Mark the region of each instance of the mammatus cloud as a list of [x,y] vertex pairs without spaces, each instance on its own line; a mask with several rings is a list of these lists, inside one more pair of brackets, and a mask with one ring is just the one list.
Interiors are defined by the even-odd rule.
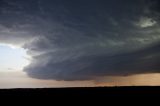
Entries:
[[17,0],[14,1],[10,0],[2,0],[0,8],[0,42],[18,45],[28,50],[28,54],[32,56],[31,64],[24,69],[24,70],[30,77],[42,79],[69,80],[80,80],[93,79],[100,76],[121,75],[129,75],[143,73],[150,73],[159,72],[160,57],[159,52],[160,52],[159,47],[160,33],[159,18],[158,1],[142,0],[126,1],[128,0],[99,0],[75,1],[71,0],[67,1],[63,0],[31,0],[27,1]]

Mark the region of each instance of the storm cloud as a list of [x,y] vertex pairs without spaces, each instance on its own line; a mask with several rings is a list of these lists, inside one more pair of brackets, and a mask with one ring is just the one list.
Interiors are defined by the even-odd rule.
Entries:
[[70,80],[90,80],[100,76],[121,75],[121,76],[145,73],[156,73],[160,71],[160,32],[159,15],[160,17],[159,6],[160,2],[157,0],[135,0],[131,1],[127,0],[81,0],[77,1],[73,0],[26,0],[0,0],[0,42],[9,44],[18,45],[26,49],[28,54],[33,57],[29,66],[25,67],[24,71],[31,77],[41,79]]

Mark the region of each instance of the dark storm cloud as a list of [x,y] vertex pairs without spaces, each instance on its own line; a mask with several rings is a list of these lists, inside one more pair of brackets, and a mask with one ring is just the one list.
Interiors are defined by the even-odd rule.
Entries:
[[78,1],[72,0],[15,0],[0,0],[0,42],[20,45],[24,48],[28,49],[27,53],[33,57],[30,65],[25,68],[25,72],[30,76],[34,78],[64,80],[77,80],[94,79],[95,77],[111,75],[128,75],[142,73],[150,73],[159,71],[159,46],[157,46],[160,39],[159,24],[159,11],[158,6],[159,2],[156,0],[151,1],[149,0],[135,0],[131,1],[127,0],[80,0]]
[[[52,78],[59,80],[82,80],[93,79],[98,76],[112,76],[116,75],[120,76],[121,75],[123,76],[135,74],[154,73],[158,73],[160,69],[159,64],[160,66],[160,44],[154,46],[140,50],[132,52],[114,55],[112,56],[103,55],[97,56],[93,55],[80,57],[81,58],[68,59],[63,61],[59,61],[55,63],[51,61],[44,66],[37,66],[37,68],[38,72],[35,71],[35,66],[31,67],[29,67],[30,72],[32,72],[28,74],[32,77],[34,77],[42,79],[54,79]],[[41,60],[42,56],[35,58],[42,62],[44,59]],[[47,55],[51,55],[53,54],[49,54]],[[51,70],[54,69],[54,71]]]

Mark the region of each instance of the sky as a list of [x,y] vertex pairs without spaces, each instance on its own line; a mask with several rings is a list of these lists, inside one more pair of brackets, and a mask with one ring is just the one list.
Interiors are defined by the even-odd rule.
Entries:
[[75,0],[0,0],[0,88],[19,88],[60,87],[99,86],[137,86],[147,85],[151,86],[156,85],[160,85],[160,26],[159,22],[160,18],[160,4],[159,0]]

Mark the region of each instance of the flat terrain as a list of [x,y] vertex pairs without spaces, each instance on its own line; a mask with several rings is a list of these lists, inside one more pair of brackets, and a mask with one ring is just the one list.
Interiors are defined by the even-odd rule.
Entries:
[[88,96],[92,97],[99,96],[107,96],[105,97],[114,96],[118,96],[116,97],[123,96],[145,96],[149,95],[151,96],[155,95],[160,96],[160,87],[149,87],[145,86],[141,87],[95,87],[77,88],[53,88],[35,89],[1,89],[0,92],[0,96],[13,96],[11,95],[18,96],[44,96],[60,97],[64,96],[68,97],[69,96]]

